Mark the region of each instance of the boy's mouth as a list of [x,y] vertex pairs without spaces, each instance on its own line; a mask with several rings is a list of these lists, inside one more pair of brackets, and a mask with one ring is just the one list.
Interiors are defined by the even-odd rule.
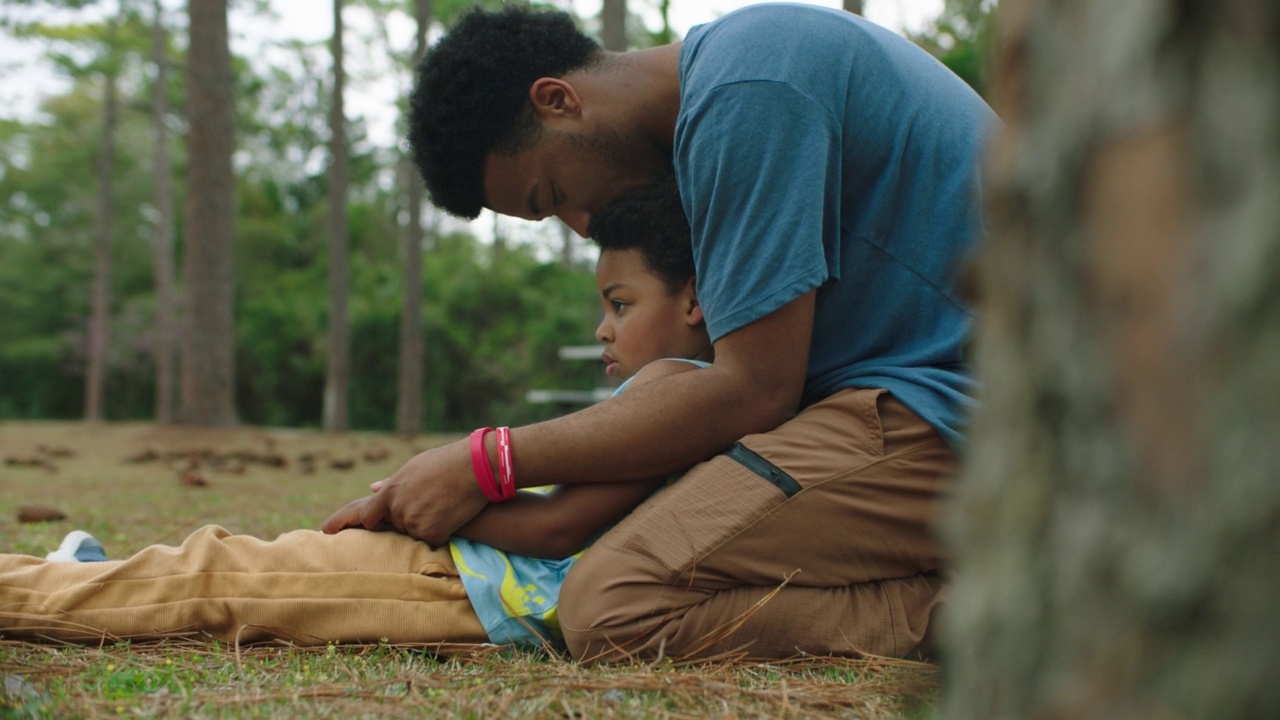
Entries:
[[601,356],[601,360],[606,366],[605,372],[607,376],[613,377],[617,371],[618,362],[607,353],[603,353]]

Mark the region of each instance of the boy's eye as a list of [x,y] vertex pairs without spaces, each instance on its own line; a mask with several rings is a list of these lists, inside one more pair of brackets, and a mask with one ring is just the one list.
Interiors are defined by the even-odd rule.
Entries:
[[610,300],[611,304],[615,312],[616,313],[620,312],[625,308],[627,304],[625,302],[618,300]]

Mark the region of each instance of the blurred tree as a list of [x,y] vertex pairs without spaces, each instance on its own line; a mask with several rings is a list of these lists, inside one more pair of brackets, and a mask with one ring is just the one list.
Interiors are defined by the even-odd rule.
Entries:
[[170,151],[168,94],[169,90],[169,38],[161,0],[154,0],[153,9],[151,58],[155,73],[152,85],[152,125],[155,136],[155,152],[153,161],[155,214],[153,236],[155,289],[154,306],[155,422],[168,425],[174,421],[176,407],[175,398],[177,326],[175,315],[178,298],[174,285],[174,185]]
[[[422,184],[407,154],[403,154],[398,163],[398,175],[407,208],[406,223],[402,233],[402,284],[396,405],[396,431],[403,434],[416,434],[421,431],[423,410],[422,396],[423,366],[423,350],[422,305],[423,299],[422,260],[424,236],[422,212],[425,199]],[[432,0],[414,0],[415,40],[412,67],[416,68],[425,55],[428,45],[427,35],[432,18]]]
[[987,68],[995,40],[997,0],[945,0],[941,14],[924,32],[910,35],[911,39],[939,59],[978,92],[985,95],[985,80]]
[[333,31],[331,43],[332,65],[332,91],[329,111],[330,157],[328,172],[329,302],[327,324],[327,355],[324,397],[323,428],[330,431],[346,431],[349,423],[349,398],[350,352],[348,307],[349,287],[349,262],[347,201],[348,181],[348,154],[344,96],[345,79],[342,8],[344,0],[333,0]]
[[235,146],[231,59],[228,45],[226,0],[189,0],[189,48],[187,65],[188,129],[187,134],[188,164],[184,258],[185,320],[182,337],[180,421],[190,424],[223,426],[235,423],[234,308],[235,266],[234,259],[235,185],[231,162]]
[[97,160],[98,199],[95,216],[94,249],[94,268],[91,297],[91,311],[88,333],[88,362],[85,387],[84,420],[92,422],[102,421],[104,414],[104,385],[107,362],[106,358],[109,329],[112,238],[114,207],[114,172],[118,108],[118,57],[114,49],[119,21],[114,17],[107,21],[103,38],[106,51],[101,68],[103,80],[102,138]]
[[856,14],[863,15],[863,0],[842,0],[842,6],[845,11]]
[[[47,24],[42,22],[20,23],[13,28],[19,38],[42,38],[54,49],[50,56],[55,66],[70,78],[101,82],[101,118],[95,162],[96,199],[93,212],[92,277],[85,349],[86,357],[83,393],[83,418],[95,422],[104,419],[112,304],[112,270],[116,207],[116,148],[120,108],[119,81],[125,66],[140,48],[140,24],[127,5],[121,4],[109,19],[100,23]],[[86,3],[55,2],[53,8],[77,9]]]
[[628,46],[627,21],[627,0],[603,0],[600,17],[601,25],[600,41],[606,50],[617,52],[625,51]]
[[1006,125],[992,157],[991,237],[979,263],[981,303],[976,360],[982,392],[951,523],[960,565],[946,620],[948,684],[942,718],[1272,718],[1280,706],[1280,624],[1275,610],[1280,571],[1280,214],[1280,3],[1182,0],[1079,1],[1003,0],[1000,13],[1008,38],[1000,50],[994,97]]

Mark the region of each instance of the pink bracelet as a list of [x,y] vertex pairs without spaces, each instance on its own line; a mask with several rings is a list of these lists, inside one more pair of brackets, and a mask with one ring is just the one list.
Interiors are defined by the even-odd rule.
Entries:
[[472,432],[470,436],[470,448],[473,471],[477,482],[484,495],[492,502],[501,502],[507,498],[502,496],[494,478],[493,470],[484,446],[484,439],[487,434],[493,431],[490,427],[481,427]]
[[498,427],[497,432],[497,446],[498,452],[499,480],[498,489],[504,500],[513,498],[516,493],[511,455],[510,431],[509,427]]

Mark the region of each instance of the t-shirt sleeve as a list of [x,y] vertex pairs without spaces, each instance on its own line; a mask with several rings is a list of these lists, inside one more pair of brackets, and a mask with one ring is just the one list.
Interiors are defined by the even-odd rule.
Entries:
[[701,95],[691,106],[684,109],[677,130],[675,163],[682,199],[691,224],[699,296],[712,342],[762,317],[824,283],[839,266],[838,250],[841,144],[838,123],[824,107],[784,83],[753,80],[722,86]]

